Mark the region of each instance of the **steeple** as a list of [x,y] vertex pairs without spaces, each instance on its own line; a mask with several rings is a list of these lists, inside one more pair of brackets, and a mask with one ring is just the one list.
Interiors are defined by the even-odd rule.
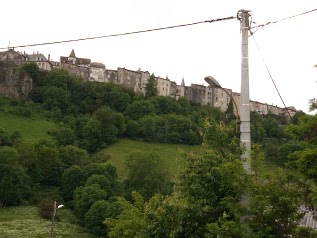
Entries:
[[185,86],[184,77],[182,79],[181,86]]
[[76,56],[73,48],[69,56],[71,58],[76,58]]

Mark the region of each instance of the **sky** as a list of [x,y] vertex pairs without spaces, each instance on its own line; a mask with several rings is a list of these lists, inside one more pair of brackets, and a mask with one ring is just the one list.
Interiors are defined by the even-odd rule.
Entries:
[[[0,3],[2,11],[0,16],[1,22],[0,48],[4,47],[82,38],[157,28],[234,16],[241,9],[251,10],[252,21],[261,24],[291,16],[317,8],[317,2],[309,0],[290,0],[286,1],[270,0],[165,0],[57,0],[53,1],[39,0],[7,0]],[[94,62],[103,62],[108,70],[123,67],[133,70],[141,69],[162,77],[166,77],[180,85],[183,77],[188,87],[191,83],[207,85],[204,80],[204,76],[212,76],[225,88],[229,88],[236,92],[241,92],[241,45],[240,22],[236,19],[212,23],[205,23],[197,25],[161,31],[85,41],[14,49],[31,54],[38,51],[46,56],[50,53],[52,60],[59,61],[59,56],[68,56],[73,48],[77,57],[89,58]],[[316,32],[317,11],[308,14],[265,26],[253,35],[261,52],[259,53],[253,38],[249,36],[249,62],[250,100],[284,107],[263,62],[263,58],[286,105],[308,113],[308,100],[317,97],[317,68],[313,68],[317,63],[317,36]]]

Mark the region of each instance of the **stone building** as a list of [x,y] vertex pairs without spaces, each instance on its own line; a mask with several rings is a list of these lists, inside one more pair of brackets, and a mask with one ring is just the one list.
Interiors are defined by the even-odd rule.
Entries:
[[138,70],[141,74],[140,90],[141,93],[145,94],[145,88],[148,81],[150,77],[150,73],[147,71],[141,71],[140,67]]
[[133,90],[136,92],[140,92],[141,90],[141,79],[142,75],[140,71],[134,71],[123,68],[119,68],[118,66],[117,70],[118,74],[118,84],[119,84],[125,87]]
[[20,52],[14,50],[14,48],[10,48],[6,51],[0,52],[0,61],[4,62],[9,65],[20,65],[24,64],[27,59],[27,57],[23,54]]
[[290,117],[293,117],[297,111],[294,106],[289,106],[291,107],[282,108],[281,110],[281,114],[286,116],[287,118],[290,114]]
[[72,75],[80,77],[84,80],[87,81],[89,80],[90,74],[89,67],[91,63],[91,59],[85,58],[77,58],[73,49],[68,57],[62,56],[60,58],[60,68],[64,69],[70,72]]
[[[207,105],[209,103],[206,100],[206,91],[208,91],[205,86],[197,84],[191,84],[190,89],[191,87],[191,93],[188,93],[188,95],[190,95],[192,101],[199,103],[203,105]],[[189,89],[188,92],[190,92]]]
[[164,78],[158,77],[156,77],[157,83],[157,88],[159,97],[160,96],[171,96],[171,83],[169,79],[167,78],[169,77]]
[[33,62],[37,64],[40,70],[49,71],[53,69],[54,68],[58,68],[59,66],[59,62],[53,61],[51,61],[49,53],[48,58],[46,58],[43,54],[38,52],[36,53],[33,52],[33,54],[24,54],[24,55],[26,58],[26,63],[29,62]]
[[102,82],[104,83],[107,82],[106,72],[106,68],[104,64],[96,62],[94,62],[90,64],[89,69],[89,81]]
[[106,73],[106,82],[109,82],[114,84],[118,84],[118,75],[117,70],[111,70],[107,69],[105,73]]

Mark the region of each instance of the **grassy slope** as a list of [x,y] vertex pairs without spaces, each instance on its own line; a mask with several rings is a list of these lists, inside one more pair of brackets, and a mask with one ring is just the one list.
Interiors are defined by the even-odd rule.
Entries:
[[[36,207],[13,207],[9,208],[4,208],[0,209],[0,237],[5,238],[46,238],[50,236],[51,222],[45,219],[41,219],[38,215]],[[68,210],[64,209],[59,209],[58,213],[60,220],[55,223],[54,234],[56,235],[53,237],[78,238],[92,238],[93,236],[83,232],[83,229],[71,223],[71,216]]]
[[17,131],[21,132],[23,137],[26,141],[33,142],[39,139],[44,138],[48,138],[50,137],[48,133],[47,132],[52,129],[56,128],[56,124],[52,122],[46,120],[42,117],[38,117],[34,116],[30,117],[25,117],[19,116],[4,112],[0,112],[0,127],[4,129],[9,132]]
[[159,155],[160,158],[163,159],[166,166],[172,175],[177,175],[180,170],[181,162],[176,158],[180,158],[180,148],[186,152],[199,152],[202,146],[192,146],[182,145],[168,144],[152,143],[148,143],[139,141],[135,141],[124,139],[122,139],[110,146],[103,151],[111,156],[111,162],[117,167],[119,176],[123,178],[126,173],[126,168],[124,162],[128,154],[133,151],[138,150],[146,152],[151,152]]

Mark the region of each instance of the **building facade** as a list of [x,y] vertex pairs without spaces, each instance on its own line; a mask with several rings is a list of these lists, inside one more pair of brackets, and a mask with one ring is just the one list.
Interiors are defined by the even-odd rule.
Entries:
[[[39,53],[27,54],[14,51],[14,48],[0,53],[0,61],[10,64],[19,65],[30,62],[35,62],[41,70],[49,71],[53,68],[59,67],[69,71],[70,74],[81,78],[85,81],[90,81],[104,83],[114,83],[130,89],[137,93],[145,94],[145,88],[150,76],[150,72],[139,69],[135,71],[119,67],[115,70],[106,69],[106,66],[102,63],[95,62],[91,63],[91,59],[87,58],[77,58],[74,49],[73,49],[68,57],[61,56],[59,63],[50,60],[50,54],[47,59],[43,54]],[[181,84],[177,85],[176,81],[172,81],[167,77],[163,78],[161,76],[156,77],[158,94],[160,96],[168,96],[177,99],[184,97],[191,101],[207,106],[216,107],[220,108],[222,111],[226,111],[231,99],[233,100],[233,109],[235,114],[240,114],[240,93],[234,92],[230,89],[209,86],[205,86],[200,84],[193,84],[186,86],[183,77]],[[285,115],[289,113],[292,117],[296,112],[295,107],[282,108],[264,103],[250,100],[250,110],[264,115],[271,113],[278,115]]]

